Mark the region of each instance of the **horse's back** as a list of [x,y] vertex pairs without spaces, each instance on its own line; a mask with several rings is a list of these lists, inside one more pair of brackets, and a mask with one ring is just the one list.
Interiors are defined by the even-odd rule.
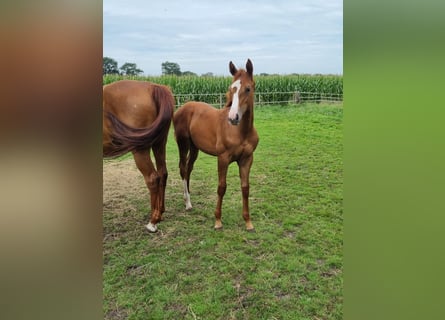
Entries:
[[189,117],[193,116],[194,117],[199,117],[203,116],[206,117],[210,116],[210,117],[214,116],[218,113],[218,109],[215,108],[207,103],[195,101],[189,101],[179,108],[175,114],[175,118]]
[[169,88],[165,86],[154,84],[149,82],[129,80],[122,80],[103,86],[103,150],[104,156],[117,156],[129,151],[140,150],[148,148],[154,143],[160,141],[166,141],[174,109],[174,98]]
[[154,84],[148,82],[129,80],[121,80],[104,86],[103,91],[103,106],[104,110],[112,113],[124,123],[133,127],[146,127],[153,122],[157,115],[157,109],[152,92]]
[[208,104],[203,102],[198,102],[192,101],[186,103],[175,112],[173,120],[175,127],[185,125],[189,127],[199,124],[201,125],[211,124],[215,124],[219,114],[218,110]]

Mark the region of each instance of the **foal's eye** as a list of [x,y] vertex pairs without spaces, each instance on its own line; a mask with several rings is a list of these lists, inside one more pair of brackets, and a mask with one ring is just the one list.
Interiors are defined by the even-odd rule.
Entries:
[[246,87],[245,92],[248,93],[249,93],[251,89],[249,88],[251,87]]

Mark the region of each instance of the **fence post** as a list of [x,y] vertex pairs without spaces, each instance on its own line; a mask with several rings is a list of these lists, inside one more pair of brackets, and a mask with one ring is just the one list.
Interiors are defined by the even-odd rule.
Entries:
[[297,90],[294,94],[294,101],[297,105],[298,104],[300,103],[300,92],[298,91]]
[[180,103],[180,99],[179,95],[176,96],[177,100],[177,106],[178,108],[182,105]]

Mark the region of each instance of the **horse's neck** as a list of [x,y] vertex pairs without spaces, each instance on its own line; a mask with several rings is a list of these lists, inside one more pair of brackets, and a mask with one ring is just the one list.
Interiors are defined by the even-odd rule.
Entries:
[[[254,127],[253,123],[254,119],[254,114],[253,112],[254,106],[253,104],[251,105],[243,116],[241,121],[239,125],[238,124],[241,133],[243,136],[247,136],[253,129]],[[227,103],[224,109],[221,109],[221,112],[225,112],[226,117],[227,116],[230,109],[230,103],[232,102],[227,102]]]
[[252,106],[248,108],[248,109],[244,115],[240,123],[240,127],[241,133],[245,136],[247,136],[253,129],[253,122],[254,118],[253,109],[253,104]]

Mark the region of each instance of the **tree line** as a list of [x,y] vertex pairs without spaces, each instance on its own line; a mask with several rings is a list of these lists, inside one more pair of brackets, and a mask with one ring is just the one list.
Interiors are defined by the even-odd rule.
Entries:
[[118,66],[118,62],[113,59],[109,57],[103,57],[103,75],[108,74],[132,75],[138,75],[144,72],[142,71],[144,70],[139,69],[135,63],[131,63],[127,62],[123,64],[119,69]]
[[[138,75],[144,72],[140,69],[139,69],[135,63],[131,63],[127,62],[120,67],[118,67],[118,63],[113,59],[109,57],[103,57],[103,75],[109,74],[128,75]],[[197,76],[197,74],[190,71],[186,71],[182,72],[178,63],[166,61],[161,64],[162,75],[166,75],[189,76]],[[202,76],[213,76],[213,73],[209,72]]]

